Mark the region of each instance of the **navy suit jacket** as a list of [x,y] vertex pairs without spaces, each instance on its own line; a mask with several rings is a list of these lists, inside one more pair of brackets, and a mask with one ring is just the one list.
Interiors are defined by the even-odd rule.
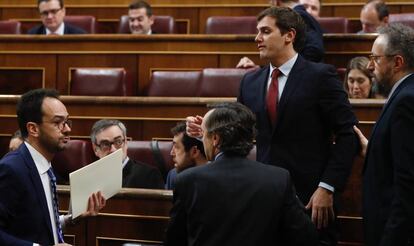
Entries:
[[317,20],[310,15],[306,10],[303,5],[297,5],[292,9],[296,12],[301,16],[306,25],[306,36],[305,43],[303,49],[299,53],[306,59],[310,61],[316,62],[320,62],[323,60],[324,56],[323,34],[323,30]]
[[[64,32],[64,34],[86,34],[86,31],[78,27],[65,23]],[[45,35],[46,33],[46,27],[45,29],[44,25],[39,25],[34,27],[28,31],[28,34],[32,34]]]
[[[412,74],[400,84],[386,104],[374,128],[369,141],[363,176],[363,212],[366,242],[366,246],[388,246],[397,245],[402,246],[414,244],[414,75]],[[407,243],[411,240],[411,244]]]
[[164,189],[164,184],[163,179],[160,172],[157,168],[150,166],[144,163],[129,159],[129,160],[123,169],[123,176],[122,187],[129,188],[136,188],[157,189]]
[[257,161],[265,163],[280,166],[287,169],[291,174],[299,197],[303,203],[307,204],[311,196],[318,186],[319,182],[324,182],[334,187],[336,191],[342,190],[349,175],[354,155],[356,154],[358,141],[352,127],[357,121],[351,109],[351,105],[333,66],[324,64],[307,61],[299,55],[290,73],[278,105],[278,110],[275,128],[271,126],[268,115],[265,102],[269,72],[269,66],[260,69],[245,75],[241,82],[238,101],[250,108],[256,115],[258,134],[256,138],[257,150]]
[[316,231],[311,221],[304,211],[304,207],[297,198],[288,172],[283,169],[260,163],[240,157],[224,156],[209,164],[187,169],[177,174],[174,192],[174,205],[170,213],[171,217],[165,242],[166,246],[196,245],[200,246],[223,245],[243,245],[247,246],[266,245],[304,245],[309,246],[318,245]]
[[54,241],[47,203],[44,191],[38,171],[28,149],[23,143],[16,151],[9,153],[0,160],[0,245],[5,246],[30,246],[34,243],[38,243],[42,245],[54,245]]

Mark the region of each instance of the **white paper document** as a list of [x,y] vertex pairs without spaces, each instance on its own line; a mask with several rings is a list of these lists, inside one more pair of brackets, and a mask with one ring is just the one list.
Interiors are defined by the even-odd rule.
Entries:
[[70,192],[72,215],[75,218],[87,211],[88,199],[92,193],[100,191],[105,198],[108,199],[118,193],[122,187],[122,149],[120,149],[84,167],[69,174],[70,182]]

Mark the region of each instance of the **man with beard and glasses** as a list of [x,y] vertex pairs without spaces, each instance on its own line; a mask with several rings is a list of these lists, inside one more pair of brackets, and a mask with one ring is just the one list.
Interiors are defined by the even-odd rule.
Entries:
[[[414,245],[414,115],[414,29],[400,24],[391,24],[379,29],[379,34],[373,45],[368,68],[372,71],[377,81],[391,91],[385,104],[381,114],[374,127],[367,148],[363,148],[362,154],[367,153],[363,170],[363,212],[366,246],[391,246],[396,245],[401,246]],[[367,141],[360,131],[356,129],[361,139],[362,145],[366,147]]]
[[[17,106],[17,117],[20,129],[24,142],[17,150],[9,153],[0,160],[0,245],[10,246],[55,245],[64,245],[62,229],[72,222],[72,215],[58,215],[58,202],[56,188],[56,180],[51,165],[51,161],[56,153],[65,149],[68,142],[72,124],[65,106],[60,100],[56,91],[44,89],[37,89],[28,92],[21,96]],[[88,210],[80,217],[94,216],[104,207],[106,202],[101,193],[97,192],[90,196],[88,202]]]

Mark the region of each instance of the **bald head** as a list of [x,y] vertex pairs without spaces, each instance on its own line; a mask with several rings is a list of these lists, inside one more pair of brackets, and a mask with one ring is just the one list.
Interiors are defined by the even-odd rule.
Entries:
[[378,28],[384,26],[388,25],[388,19],[389,13],[387,7],[384,2],[380,1],[369,1],[362,9],[360,15],[360,20],[362,25],[362,29],[363,33],[376,33]]

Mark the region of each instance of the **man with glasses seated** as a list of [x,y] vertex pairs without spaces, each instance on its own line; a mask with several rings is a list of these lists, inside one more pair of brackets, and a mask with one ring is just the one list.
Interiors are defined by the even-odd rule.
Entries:
[[40,15],[42,21],[42,25],[37,26],[29,30],[27,34],[65,35],[63,34],[86,34],[86,32],[82,29],[66,23],[64,23],[65,11],[63,0],[38,0],[38,7]]
[[123,152],[123,176],[122,187],[127,188],[137,188],[160,189],[164,189],[164,183],[161,175],[158,169],[138,161],[132,160],[127,156],[127,148],[128,150],[126,128],[124,124],[117,120],[112,120],[104,119],[96,122],[93,126],[91,132],[91,139],[94,152],[97,157],[102,158],[111,153],[121,148]]

